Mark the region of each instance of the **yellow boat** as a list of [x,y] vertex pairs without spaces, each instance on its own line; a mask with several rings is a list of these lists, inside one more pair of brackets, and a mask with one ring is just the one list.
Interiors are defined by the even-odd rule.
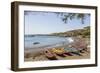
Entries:
[[73,55],[68,52],[63,49],[65,48],[54,48],[53,47],[52,52],[55,53],[60,56],[64,57],[68,56],[72,56]]
[[52,51],[53,52],[57,54],[61,54],[65,52],[64,48],[53,48]]

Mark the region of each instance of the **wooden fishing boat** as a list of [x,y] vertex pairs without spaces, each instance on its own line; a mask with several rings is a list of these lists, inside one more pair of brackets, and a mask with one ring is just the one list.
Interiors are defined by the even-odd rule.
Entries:
[[37,44],[41,44],[39,42],[35,42],[32,44],[36,45]]
[[64,48],[54,48],[53,47],[52,52],[57,54],[59,56],[64,57],[68,56],[65,54],[65,52]]
[[56,55],[50,51],[49,50],[45,50],[44,53],[46,57],[50,60],[57,60]]
[[79,56],[83,56],[78,52],[69,52],[71,53]]

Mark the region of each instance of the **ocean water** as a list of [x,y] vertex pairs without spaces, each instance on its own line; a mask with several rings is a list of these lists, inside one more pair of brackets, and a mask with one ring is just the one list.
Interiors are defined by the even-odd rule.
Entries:
[[[56,47],[57,46],[65,45],[71,43],[73,41],[71,37],[59,37],[59,36],[45,36],[43,35],[43,36],[38,36],[37,34],[36,36],[26,36],[24,37],[24,46],[25,48],[38,48],[38,47]],[[37,43],[37,44],[34,44],[34,43]],[[38,43],[37,42],[38,42]]]

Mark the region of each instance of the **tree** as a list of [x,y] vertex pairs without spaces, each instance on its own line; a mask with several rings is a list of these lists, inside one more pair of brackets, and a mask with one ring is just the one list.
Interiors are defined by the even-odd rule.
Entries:
[[80,13],[66,13],[60,12],[62,13],[58,12],[56,14],[61,17],[61,18],[64,23],[68,23],[67,22],[69,18],[71,20],[77,18],[75,19],[80,19],[83,25],[84,23],[84,21],[86,16],[90,16],[90,14]]

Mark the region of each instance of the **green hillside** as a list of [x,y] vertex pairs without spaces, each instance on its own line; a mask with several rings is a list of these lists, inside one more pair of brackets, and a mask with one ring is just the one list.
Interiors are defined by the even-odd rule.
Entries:
[[61,36],[66,37],[70,37],[74,36],[72,37],[77,36],[82,36],[83,38],[88,37],[90,37],[90,26],[86,26],[88,27],[84,27],[83,29],[78,29],[69,31],[57,33],[53,33],[52,35]]

